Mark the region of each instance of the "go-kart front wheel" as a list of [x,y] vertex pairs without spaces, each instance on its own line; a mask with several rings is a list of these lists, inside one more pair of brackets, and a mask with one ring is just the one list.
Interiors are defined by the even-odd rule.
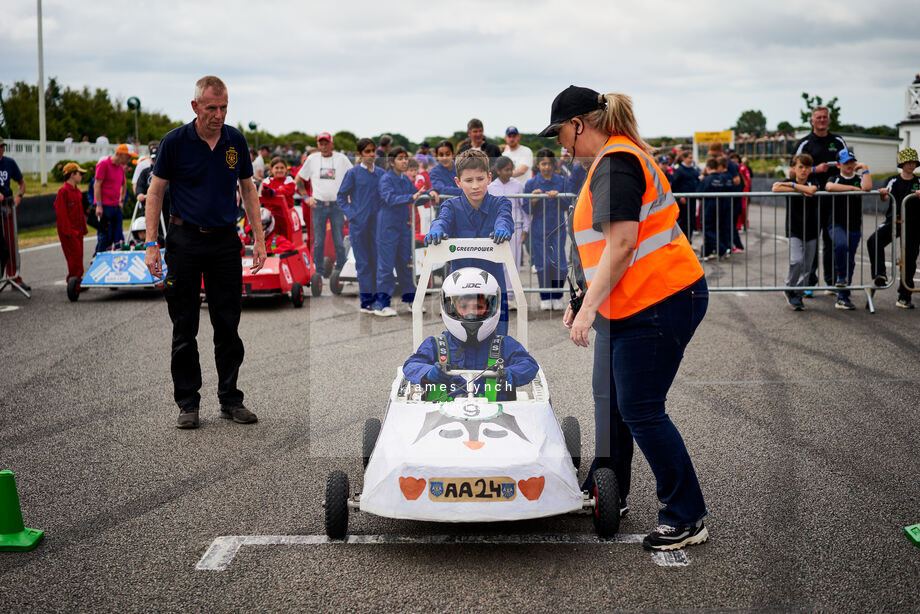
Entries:
[[619,490],[617,480],[613,471],[608,468],[597,468],[592,475],[592,494],[595,501],[593,519],[595,530],[599,537],[613,537],[618,533],[620,521],[619,502]]
[[580,425],[576,417],[568,416],[563,419],[561,426],[567,450],[570,455],[576,471],[580,468],[581,454],[581,432]]
[[340,281],[340,269],[334,269],[329,278],[329,285],[331,292],[335,295],[340,295],[343,290],[343,282]]
[[365,421],[363,434],[362,449],[362,453],[363,467],[367,467],[371,456],[375,447],[381,428],[381,423],[379,419],[374,418],[370,418]]
[[76,302],[79,298],[80,286],[80,279],[76,277],[73,277],[68,280],[67,285],[67,295],[68,299],[72,302]]
[[343,471],[337,470],[330,473],[327,478],[325,500],[325,528],[327,536],[332,539],[343,539],[347,533],[349,510],[348,511],[349,481],[347,475]]
[[322,278],[318,271],[317,273],[313,274],[310,281],[311,293],[312,297],[319,297],[322,292]]
[[290,292],[292,302],[294,307],[299,308],[303,306],[304,300],[304,292],[303,285],[298,282],[293,282]]

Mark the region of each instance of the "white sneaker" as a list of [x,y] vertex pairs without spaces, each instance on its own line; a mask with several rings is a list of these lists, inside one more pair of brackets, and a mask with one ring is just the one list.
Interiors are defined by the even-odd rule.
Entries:
[[396,311],[392,306],[386,306],[379,310],[374,311],[375,315],[383,317],[390,317],[398,315]]
[[360,307],[359,310],[361,313],[374,314],[375,312],[373,306],[369,306],[371,307]]
[[562,299],[553,299],[552,302],[552,309],[556,310],[560,310],[564,311],[566,306]]
[[552,301],[550,300],[541,300],[540,303],[540,310],[543,311],[550,311],[552,308]]

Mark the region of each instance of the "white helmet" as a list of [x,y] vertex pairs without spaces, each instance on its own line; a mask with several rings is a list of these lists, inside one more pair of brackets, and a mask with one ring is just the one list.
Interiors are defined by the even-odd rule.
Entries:
[[264,208],[260,208],[260,214],[261,222],[263,230],[263,234],[266,235],[270,234],[273,230],[275,226],[275,220],[270,210]]
[[443,282],[441,292],[441,316],[449,332],[464,343],[473,342],[481,342],[490,336],[497,328],[501,308],[500,287],[495,277],[480,268],[466,267],[451,273]]
[[137,242],[141,242],[141,240],[138,233],[142,231],[146,232],[146,221],[145,216],[139,216],[132,221],[130,228],[130,232],[133,239]]

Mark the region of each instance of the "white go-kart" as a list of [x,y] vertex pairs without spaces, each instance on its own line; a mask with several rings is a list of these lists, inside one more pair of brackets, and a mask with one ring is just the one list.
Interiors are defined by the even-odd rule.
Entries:
[[[365,421],[363,437],[363,460],[365,468],[362,493],[352,493],[344,471],[333,471],[327,478],[325,501],[325,527],[328,537],[341,540],[347,534],[350,511],[367,512],[389,518],[442,522],[488,522],[521,520],[571,513],[592,514],[598,535],[611,538],[619,530],[618,487],[613,472],[606,468],[595,471],[591,493],[581,491],[576,473],[580,460],[580,425],[574,417],[565,417],[560,428],[551,404],[549,388],[542,368],[531,383],[516,389],[516,400],[493,402],[474,396],[443,402],[427,402],[425,389],[406,380],[399,367],[382,422],[374,417]],[[438,265],[461,258],[474,258],[504,263],[511,274],[512,289],[518,302],[516,339],[527,348],[527,312],[523,289],[507,242],[498,246],[484,239],[453,239],[426,248],[420,266],[419,288],[427,287],[433,262]],[[421,308],[425,293],[418,292],[413,305],[413,352],[423,341]],[[450,370],[447,374],[464,376],[469,388],[477,377],[496,377],[495,371]]]

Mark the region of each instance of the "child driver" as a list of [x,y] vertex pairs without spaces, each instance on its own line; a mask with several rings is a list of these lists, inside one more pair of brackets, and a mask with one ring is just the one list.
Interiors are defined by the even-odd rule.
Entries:
[[407,359],[403,366],[404,376],[412,383],[424,385],[426,389],[425,401],[446,401],[455,396],[466,396],[466,381],[463,377],[446,375],[447,370],[494,370],[498,372],[498,378],[477,378],[472,387],[474,396],[483,396],[492,401],[513,400],[515,387],[529,383],[539,370],[538,365],[521,344],[512,338],[495,333],[499,319],[500,287],[494,276],[482,269],[468,267],[453,271],[441,286],[441,316],[447,330],[437,337],[431,336],[425,339],[416,352]]

